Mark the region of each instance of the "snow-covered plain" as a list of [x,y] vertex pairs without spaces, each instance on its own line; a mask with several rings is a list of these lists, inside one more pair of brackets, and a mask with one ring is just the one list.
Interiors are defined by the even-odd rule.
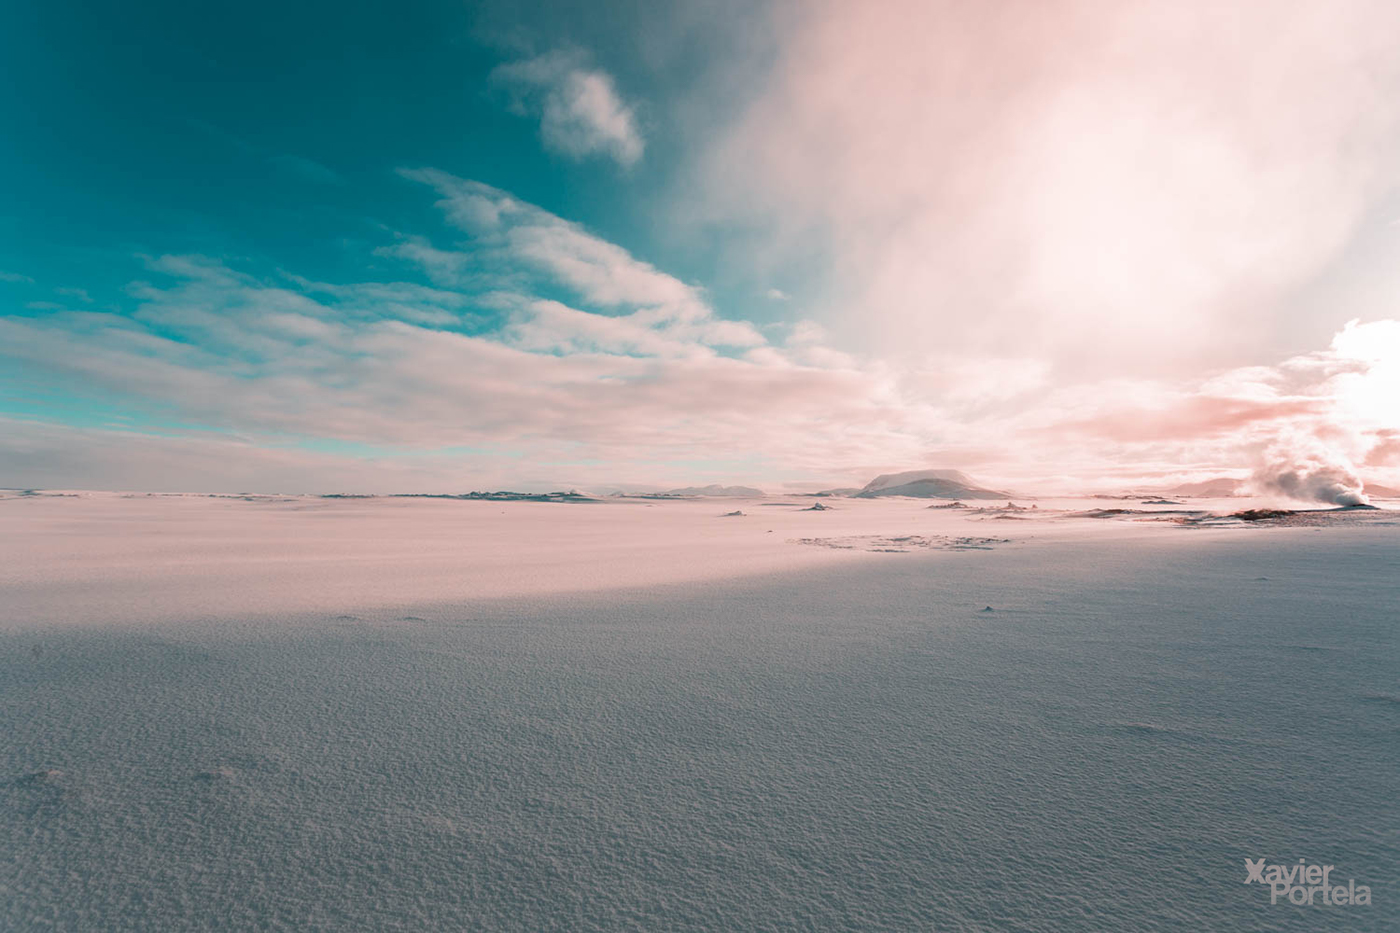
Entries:
[[[88,494],[3,497],[0,519],[0,929],[579,930],[1391,930],[1400,925],[1400,516],[1393,512],[1321,513],[1278,522],[1197,521],[1177,511],[1228,511],[1251,503],[1036,502],[1037,510],[929,509],[929,500],[786,499],[553,503],[394,499],[152,497]],[[1326,863],[1374,892],[1371,906],[1270,906],[1268,888],[1246,884],[1245,858]]]

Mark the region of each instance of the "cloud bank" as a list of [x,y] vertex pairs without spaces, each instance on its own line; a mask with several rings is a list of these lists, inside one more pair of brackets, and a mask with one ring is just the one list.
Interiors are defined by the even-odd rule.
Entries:
[[125,415],[106,424],[66,425],[38,416],[12,417],[0,437],[0,466],[10,485],[77,485],[136,488],[440,490],[446,488],[743,480],[771,485],[848,483],[910,465],[956,465],[1000,486],[1069,491],[1244,469],[1276,455],[1284,437],[1384,478],[1400,467],[1395,410],[1400,322],[1350,323],[1325,349],[1267,365],[1229,368],[1191,379],[1113,377],[1058,385],[1036,357],[974,356],[927,368],[893,366],[886,358],[837,351],[825,329],[808,321],[775,330],[719,316],[703,292],[579,226],[498,189],[433,169],[406,169],[401,176],[432,191],[447,232],[397,235],[378,254],[431,281],[317,282],[286,272],[256,275],[221,259],[197,256],[143,257],[147,276],[127,288],[135,304],[123,311],[57,309],[0,320],[0,354],[9,372],[32,392],[80,392],[121,407]]
[[684,202],[679,213],[759,230],[749,244],[770,265],[816,277],[815,303],[842,343],[900,357],[935,346],[982,354],[1034,355],[1067,372],[1175,374],[1279,356],[1307,345],[1279,311],[1281,301],[1332,262],[1391,186],[1400,146],[1400,8],[1377,0],[1344,0],[1331,4],[1096,3],[1088,0],[979,4],[950,0],[820,1],[776,5],[774,16],[783,37],[772,73],[758,78],[753,99],[701,159],[702,199]]

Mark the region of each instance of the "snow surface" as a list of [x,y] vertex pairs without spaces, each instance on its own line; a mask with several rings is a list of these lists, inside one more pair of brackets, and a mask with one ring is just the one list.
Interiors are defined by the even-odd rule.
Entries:
[[[1178,522],[1180,506],[1084,518],[1124,502],[1037,502],[1037,510],[931,510],[916,501],[851,500],[828,512],[754,503],[730,519],[712,502],[569,504],[432,500],[81,496],[6,497],[0,510],[0,929],[9,930],[1192,930],[1391,930],[1400,926],[1400,685],[1400,525],[1394,512],[1309,513],[1304,523]],[[1270,907],[1267,888],[1245,884],[1244,858],[1321,861],[1374,890],[1371,907]]]

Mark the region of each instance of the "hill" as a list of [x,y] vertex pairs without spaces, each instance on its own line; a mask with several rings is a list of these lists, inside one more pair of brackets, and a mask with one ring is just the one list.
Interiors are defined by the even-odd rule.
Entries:
[[669,496],[743,497],[748,498],[762,497],[766,494],[761,490],[752,487],[740,486],[723,486],[716,484],[701,487],[686,487],[669,490],[661,494]]
[[866,498],[893,496],[905,496],[922,498],[973,499],[1001,499],[1010,497],[1008,493],[982,487],[969,477],[958,470],[919,470],[878,476],[857,493],[855,497]]
[[1220,477],[1213,479],[1189,483],[1184,483],[1164,491],[1171,495],[1206,498],[1228,498],[1243,495],[1246,491],[1242,488],[1245,480],[1228,477]]

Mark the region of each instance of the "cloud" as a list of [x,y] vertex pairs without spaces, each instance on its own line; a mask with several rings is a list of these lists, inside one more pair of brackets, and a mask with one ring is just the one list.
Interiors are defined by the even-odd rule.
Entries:
[[1367,454],[1363,465],[1369,467],[1377,469],[1400,467],[1400,429],[1386,429],[1376,432],[1376,443]]
[[1163,392],[1163,397],[1141,406],[1112,406],[1088,419],[1063,421],[1054,425],[1055,430],[1129,442],[1197,440],[1217,436],[1237,438],[1246,430],[1259,425],[1272,425],[1297,416],[1322,414],[1327,408],[1325,401],[1317,398],[1296,398],[1261,400],[1204,394],[1177,396]]
[[785,460],[821,461],[830,449],[871,431],[888,432],[904,416],[887,408],[876,379],[858,372],[821,370],[772,359],[762,364],[702,352],[674,353],[676,339],[618,320],[540,302],[497,337],[474,337],[394,320],[354,321],[327,306],[231,272],[205,275],[202,263],[187,264],[187,278],[165,288],[147,287],[135,319],[103,314],[72,314],[38,321],[0,320],[0,344],[21,369],[40,369],[52,379],[177,413],[181,420],[261,438],[265,447],[278,438],[310,437],[381,446],[397,452],[483,446],[522,452],[543,465],[590,459],[616,465],[751,454],[755,437],[765,436]]
[[717,231],[752,230],[742,259],[756,270],[813,280],[824,303],[812,308],[843,344],[901,358],[936,347],[981,355],[1038,355],[1068,372],[1106,376],[1149,371],[1167,376],[1276,357],[1307,344],[1280,306],[1337,258],[1390,185],[1390,168],[1400,156],[1400,64],[1391,51],[1400,40],[1400,9],[1381,0],[1347,0],[1323,6],[1251,0],[1233,4],[1048,2],[1007,6],[946,0],[820,1],[773,6],[774,29],[783,36],[771,71],[758,77],[742,111],[714,140],[698,138],[700,182],[677,208],[676,218],[709,217]]
[[598,154],[608,155],[625,168],[635,164],[643,155],[645,145],[637,126],[633,108],[619,98],[612,78],[607,73],[589,66],[587,56],[577,50],[557,50],[531,58],[498,66],[491,74],[491,81],[510,95],[512,109],[519,114],[539,117],[542,141],[548,148],[576,159]]
[[0,270],[0,282],[19,284],[34,284],[34,279],[26,275]]
[[436,248],[425,236],[407,235],[400,238],[399,242],[392,245],[378,247],[375,251],[376,255],[404,260],[421,268],[435,284],[446,287],[467,285],[472,279],[475,264],[472,255],[463,252]]
[[1185,471],[1202,475],[1252,467],[1260,490],[1294,496],[1315,485],[1306,478],[1355,476],[1356,465],[1368,465],[1374,479],[1393,477],[1388,453],[1400,429],[1400,412],[1392,402],[1400,388],[1400,320],[1349,322],[1324,349],[1289,358],[1272,365],[1239,367],[1191,380],[1113,380],[1045,391],[1029,418],[1007,425],[1032,448],[1041,447],[1047,456],[1066,460],[1062,451],[1090,445],[1097,453],[1100,473],[1113,462],[1146,475]]
[[[882,372],[861,369],[838,353],[817,362],[819,331],[810,327],[800,347],[771,348],[752,323],[718,318],[700,291],[567,221],[494,188],[431,170],[403,173],[436,189],[444,218],[468,238],[448,251],[410,234],[381,251],[424,269],[440,286],[404,282],[322,283],[289,273],[257,275],[215,258],[197,255],[141,257],[149,277],[127,286],[135,305],[121,313],[61,310],[36,318],[0,319],[0,353],[10,374],[38,391],[50,386],[88,395],[191,440],[191,451],[219,451],[271,476],[286,476],[284,450],[307,444],[357,445],[381,451],[384,462],[435,462],[437,482],[462,475],[462,461],[484,470],[492,450],[517,468],[524,459],[557,476],[573,468],[575,481],[616,480],[618,469],[637,471],[629,480],[685,479],[675,464],[729,457],[754,464],[756,455],[816,469],[832,455],[848,459],[898,447],[910,426]],[[168,441],[88,435],[53,423],[41,430],[55,463],[75,470],[72,450],[88,442],[116,445],[128,459],[169,447]],[[361,456],[326,476],[363,476]],[[572,291],[591,311],[548,296],[562,288]],[[37,461],[11,453],[18,470],[33,470]],[[52,480],[28,471],[20,481],[52,486]],[[92,460],[98,486],[116,483]],[[383,475],[410,482],[410,474],[396,467]],[[754,453],[761,436],[767,452]]]
[[[0,459],[8,477],[37,488],[63,489],[67,488],[173,492],[325,492],[346,488],[392,490],[411,473],[416,465],[385,461],[347,462],[345,458],[323,453],[273,448],[211,432],[156,435],[109,428],[91,428],[0,418]],[[94,461],[103,464],[100,472],[93,469]]]
[[[709,346],[756,347],[766,341],[750,323],[717,318],[700,290],[636,258],[620,246],[597,237],[580,226],[483,183],[462,179],[436,169],[403,169],[401,176],[432,187],[442,198],[436,203],[448,222],[471,237],[463,250],[441,251],[419,240],[407,240],[386,251],[418,264],[437,281],[464,284],[473,270],[489,265],[491,272],[487,285],[500,291],[521,288],[523,280],[535,276],[550,286],[570,289],[581,302],[602,310],[634,309],[628,319],[633,326],[653,328],[690,343]],[[548,315],[561,325],[568,316],[556,313]]]
[[[1046,389],[1032,366],[987,359],[984,381],[953,371],[968,384],[953,387],[823,347],[819,328],[799,328],[788,348],[760,347],[737,358],[718,355],[704,343],[633,318],[589,313],[549,299],[512,296],[504,323],[479,336],[389,314],[403,304],[469,314],[470,299],[407,282],[343,286],[263,281],[201,257],[159,257],[149,266],[174,281],[133,287],[142,302],[131,316],[69,311],[34,320],[0,320],[0,346],[16,373],[32,374],[208,428],[192,433],[190,458],[213,464],[216,449],[243,464],[226,475],[253,478],[265,464],[267,480],[201,488],[290,489],[282,477],[322,471],[322,488],[425,489],[564,478],[573,483],[661,480],[684,477],[686,462],[745,462],[748,478],[850,479],[898,465],[955,465],[1022,488],[1043,489],[1059,476],[1076,491],[1093,482],[1122,483],[1244,467],[1284,437],[1309,436],[1359,463],[1397,436],[1393,413],[1338,434],[1339,412],[1386,387],[1395,361],[1374,349],[1397,322],[1353,325],[1324,350],[1269,366],[1222,372],[1204,383],[1112,382]],[[88,435],[50,424],[45,449],[70,472]],[[296,444],[305,439],[371,447],[375,455],[303,457]],[[101,436],[133,463],[170,442]],[[10,453],[7,468],[20,484],[55,485],[54,479],[14,469],[39,462]],[[150,486],[105,478],[96,485]],[[233,445],[212,431],[238,434]]]
[[90,428],[18,418],[0,434],[0,466],[13,484],[151,488],[424,490],[543,483],[682,483],[699,462],[727,481],[855,483],[902,467],[951,466],[1014,489],[1078,491],[1250,469],[1284,440],[1301,438],[1327,452],[1326,462],[1364,465],[1372,480],[1393,482],[1400,431],[1393,400],[1400,395],[1400,321],[1347,323],[1325,348],[1265,363],[1188,374],[1066,377],[1037,354],[937,348],[912,361],[835,349],[828,328],[811,321],[791,322],[781,342],[769,342],[751,322],[720,318],[703,292],[564,219],[489,186],[425,168],[401,174],[432,189],[457,241],[442,249],[412,233],[379,250],[433,281],[320,282],[280,270],[260,274],[214,256],[140,256],[144,277],[126,287],[131,305],[118,312],[51,308],[39,315],[0,317],[0,387],[87,397],[127,415],[126,427]]

